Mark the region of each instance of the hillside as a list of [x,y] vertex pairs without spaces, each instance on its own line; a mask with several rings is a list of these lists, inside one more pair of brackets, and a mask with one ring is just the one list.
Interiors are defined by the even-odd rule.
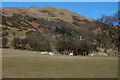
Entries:
[[[61,27],[65,27],[71,29],[71,28],[75,29],[80,28],[76,25],[82,24],[80,25],[85,25],[87,23],[92,23],[92,20],[84,17],[78,14],[65,9],[56,8],[52,7],[31,7],[27,8],[19,7],[12,7],[8,8],[4,8],[2,9],[3,21],[3,25],[14,26],[12,27],[21,28],[26,28],[34,30],[35,29],[39,30],[43,28],[42,27],[46,28],[47,26],[47,30],[49,28],[53,31],[55,30],[56,26]],[[62,25],[59,25],[60,24]]]
[[[106,48],[104,49],[110,49],[114,47],[116,51],[115,44],[116,46],[116,41],[118,37],[118,33],[117,32],[118,28],[113,26],[110,26],[108,25],[92,19],[87,18],[76,13],[65,9],[63,9],[52,7],[31,7],[27,8],[21,7],[11,7],[9,8],[5,7],[7,8],[2,8],[2,17],[3,33],[2,35],[7,37],[10,41],[9,42],[10,45],[14,37],[19,37],[23,39],[24,38],[28,36],[28,34],[34,34],[37,32],[41,32],[39,33],[50,35],[53,37],[57,36],[66,35],[71,37],[76,40],[83,40],[83,38],[85,42],[90,43],[93,45],[98,47],[94,48],[95,50],[99,47],[103,49]],[[107,48],[103,45],[112,45],[112,47],[108,46],[110,47],[107,46]],[[52,44],[52,47],[56,47],[51,42],[50,45]],[[112,42],[114,44],[109,44]]]

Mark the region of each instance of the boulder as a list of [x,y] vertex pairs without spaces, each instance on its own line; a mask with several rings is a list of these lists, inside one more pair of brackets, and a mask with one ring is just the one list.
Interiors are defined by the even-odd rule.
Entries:
[[97,55],[102,56],[107,56],[109,55],[104,52],[98,52]]

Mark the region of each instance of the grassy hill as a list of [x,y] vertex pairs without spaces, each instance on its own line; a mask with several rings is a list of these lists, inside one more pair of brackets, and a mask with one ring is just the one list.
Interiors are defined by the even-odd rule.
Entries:
[[[37,27],[39,26],[39,27],[41,26],[46,27],[47,25],[47,22],[52,21],[49,23],[48,24],[50,26],[54,27],[53,28],[59,25],[56,24],[60,24],[62,25],[59,27],[67,27],[71,28],[75,27],[76,28],[80,28],[76,26],[78,25],[74,23],[76,22],[82,24],[86,24],[86,22],[87,22],[91,23],[92,21],[91,19],[87,18],[84,17],[78,14],[68,10],[64,9],[57,8],[51,7],[31,7],[27,8],[19,7],[11,7],[9,8],[3,8],[2,12],[3,18],[3,25],[6,25],[13,26],[17,28],[24,28],[22,27],[30,29],[36,29],[41,30]],[[42,19],[44,21],[44,25],[41,24],[42,20],[41,22]],[[68,24],[63,26],[62,24]],[[52,22],[51,26],[50,24]],[[46,21],[46,25],[45,23]],[[53,22],[54,21],[56,22]],[[69,27],[70,26],[72,27]]]
[[[63,45],[64,43],[65,45],[64,40],[72,40],[65,43],[67,44],[62,47],[67,46],[68,48],[66,49],[70,49],[70,44],[69,47],[68,47],[68,43],[70,42],[74,42],[76,43],[71,43],[71,45],[73,44],[77,44],[75,46],[81,47],[78,44],[79,44],[85,47],[83,51],[87,49],[85,48],[91,48],[94,50],[90,50],[90,52],[95,51],[99,51],[98,48],[103,48],[105,52],[109,49],[113,49],[113,52],[117,50],[118,42],[118,27],[116,27],[100,22],[96,20],[90,19],[73,12],[65,9],[63,9],[52,7],[31,7],[27,8],[21,7],[13,7],[7,8],[3,8],[1,12],[2,12],[2,25],[3,31],[2,36],[3,36],[7,37],[9,42],[8,43],[10,47],[12,45],[11,42],[12,40],[13,42],[13,38],[15,38],[19,37],[22,39],[31,38],[34,42],[37,38],[38,43],[37,42],[35,43],[40,45],[37,46],[39,46],[44,43],[39,43],[42,42],[38,40],[44,40],[39,37],[41,37],[40,35],[41,33],[43,38],[43,35],[47,43],[45,44],[49,43],[49,46],[53,46],[51,47],[54,48],[52,51],[55,50],[55,46],[56,48],[60,40],[59,38],[60,38],[63,40]],[[30,40],[28,39],[29,41],[24,46],[29,44],[29,46],[31,42],[29,42]],[[83,41],[79,38],[84,38],[84,41]],[[83,45],[87,44],[87,46],[86,47]],[[58,38],[53,38],[55,37],[60,37]],[[40,33],[38,36],[38,32]],[[62,50],[64,49],[60,49],[58,50]],[[82,50],[78,50],[79,52]],[[66,38],[66,39],[63,38],[67,37]],[[36,39],[33,39],[34,37]],[[20,46],[22,45],[20,44],[19,44]],[[21,41],[20,42],[21,44]]]

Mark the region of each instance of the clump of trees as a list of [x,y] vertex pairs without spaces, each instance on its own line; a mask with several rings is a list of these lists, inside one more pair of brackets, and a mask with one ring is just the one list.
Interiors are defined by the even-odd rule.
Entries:
[[[73,54],[76,55],[83,55],[83,52],[86,52],[88,55],[88,53],[93,51],[94,47],[91,47],[94,45],[86,41],[82,41],[74,39],[70,36],[63,34],[63,35],[58,37],[52,38],[52,36],[48,34],[43,34],[39,32],[34,32],[34,34],[30,34],[25,37],[27,38],[21,39],[19,37],[17,38],[15,37],[12,41],[12,46],[16,49],[28,49],[38,51],[46,51],[51,52],[55,51],[60,53],[63,54],[69,54],[71,52],[75,53]],[[54,48],[55,50],[52,49]]]
[[[118,48],[119,53],[120,51],[120,39],[119,41],[120,37],[120,36],[119,32],[120,34],[120,29],[118,16],[120,12],[120,11],[119,11],[115,13],[111,16],[102,15],[101,18],[97,19],[99,20],[94,22],[98,25],[97,26],[101,28],[101,35],[102,33],[101,38],[97,38],[96,40],[99,40],[97,42],[104,46],[106,49],[107,50],[109,48],[114,48],[112,49]],[[100,40],[101,39],[103,40]]]
[[30,49],[40,51],[50,51],[51,50],[50,45],[50,43],[48,37],[44,36],[40,33],[36,32],[35,34],[31,34],[27,35],[27,37],[23,39],[18,38],[20,37],[17,38],[15,37],[12,42],[12,46],[16,49]]
[[49,37],[50,36],[46,35],[45,36],[38,32],[34,35],[28,35],[27,37],[28,41],[28,45],[34,50],[41,51],[51,51],[49,39]]
[[89,43],[86,41],[82,41],[74,39],[72,37],[64,35],[64,36],[59,37],[57,47],[56,46],[57,51],[63,54],[70,54],[68,53],[73,52],[75,56],[76,55],[83,55],[83,52],[86,52],[88,55],[88,53],[93,51],[94,47],[91,46],[95,46],[93,44]]
[[28,40],[25,38],[21,39],[20,37],[15,37],[12,41],[11,43],[14,49],[29,49],[27,45],[28,44]]

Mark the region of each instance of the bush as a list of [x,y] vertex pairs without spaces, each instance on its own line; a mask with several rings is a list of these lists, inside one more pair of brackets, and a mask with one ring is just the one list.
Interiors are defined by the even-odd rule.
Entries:
[[2,47],[4,48],[8,47],[6,46],[8,42],[8,41],[7,37],[4,37],[3,35],[2,40]]
[[20,30],[16,30],[19,31],[24,31],[22,29],[18,29]]
[[2,32],[2,36],[8,36],[8,32]]
[[21,49],[27,49],[28,39],[26,38],[22,39],[21,40]]
[[73,25],[79,26],[81,25],[77,22],[73,22]]
[[59,53],[68,52],[66,53],[64,54],[68,54],[68,53],[73,51],[75,47],[74,46],[74,42],[73,44],[74,40],[70,37],[66,36],[61,36],[63,37],[59,37],[58,43],[56,47],[57,49],[57,51],[61,52]]
[[8,30],[10,29],[7,27],[2,27],[2,29],[3,31]]
[[12,35],[15,36],[17,34],[14,32],[12,32]]
[[84,41],[77,40],[67,36],[63,36],[59,38],[58,45],[55,47],[57,47],[57,51],[61,52],[59,53],[67,54],[63,52],[68,52],[67,55],[69,52],[73,52],[75,56],[76,55],[83,55],[83,52],[86,52],[88,54],[92,51],[94,51],[92,50],[96,47],[95,46],[88,42]]
[[34,50],[41,51],[51,51],[50,41],[49,40],[49,36],[45,36],[40,33],[37,33],[33,35],[28,35],[27,37],[28,41],[28,45]]
[[18,36],[18,38],[14,38],[12,42],[12,46],[16,49],[21,49],[21,40]]
[[31,30],[32,31],[28,31],[24,34],[28,35],[31,35],[35,33],[35,31]]
[[55,31],[61,34],[66,34],[70,36],[72,35],[70,30],[63,27],[60,29],[57,27],[56,27]]

